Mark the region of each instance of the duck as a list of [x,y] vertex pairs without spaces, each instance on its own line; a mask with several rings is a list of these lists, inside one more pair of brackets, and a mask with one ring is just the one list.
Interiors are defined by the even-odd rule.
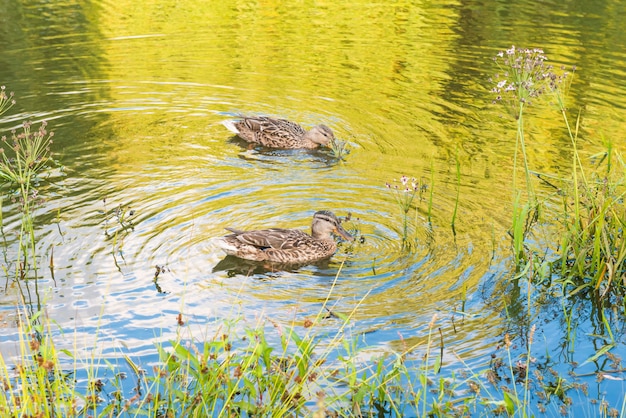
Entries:
[[243,116],[237,120],[226,120],[221,122],[227,129],[246,141],[250,143],[258,144],[271,148],[294,149],[312,149],[322,146],[328,146],[335,138],[333,132],[328,126],[322,124],[312,127],[308,132],[297,123],[284,119],[273,118],[264,116]]
[[336,251],[337,245],[331,234],[335,234],[348,241],[353,241],[354,237],[341,226],[339,218],[329,210],[319,210],[313,216],[311,230],[311,235],[297,229],[274,228],[259,230],[244,231],[233,228],[225,228],[232,233],[219,239],[218,244],[227,254],[246,260],[259,261],[265,261],[283,264],[301,264],[310,263],[330,258]]

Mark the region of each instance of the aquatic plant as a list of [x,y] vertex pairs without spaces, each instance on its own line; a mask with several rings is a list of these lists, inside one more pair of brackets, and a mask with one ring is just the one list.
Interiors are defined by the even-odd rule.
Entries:
[[346,155],[350,153],[350,150],[347,141],[339,140],[333,137],[329,144],[333,157],[334,157],[342,161]]
[[546,63],[548,59],[543,50],[538,48],[529,49],[512,47],[504,51],[500,51],[493,59],[496,64],[502,72],[495,74],[491,81],[496,84],[491,91],[496,95],[493,102],[502,104],[515,119],[522,118],[524,107],[532,104],[534,100],[544,94],[553,92],[558,90],[563,91],[562,87],[569,79],[569,73],[566,71],[560,74],[556,73],[553,66]]
[[[618,346],[614,330],[622,326],[626,288],[626,242],[624,238],[626,211],[623,200],[626,193],[626,164],[610,139],[604,142],[604,150],[592,156],[592,164],[583,162],[578,150],[581,113],[570,123],[565,98],[572,79],[571,74],[562,67],[560,76],[542,64],[546,58],[540,49],[531,52],[522,52],[531,63],[525,68],[542,68],[536,77],[517,75],[517,83],[509,84],[500,79],[494,91],[504,103],[505,94],[509,94],[507,104],[511,110],[513,102],[519,104],[519,112],[513,113],[517,120],[518,144],[524,157],[527,184],[531,184],[525,150],[523,132],[523,110],[531,100],[543,94],[550,97],[562,116],[570,144],[571,161],[567,174],[561,177],[547,173],[533,173],[538,180],[554,190],[553,196],[562,203],[560,208],[541,207],[531,186],[527,189],[528,201],[515,189],[512,233],[517,271],[509,284],[511,296],[519,295],[520,282],[525,279],[527,287],[541,286],[540,296],[531,297],[529,289],[527,321],[531,316],[531,306],[539,299],[546,298],[560,306],[566,331],[564,344],[573,353],[573,347],[577,339],[575,318],[581,315],[581,311],[588,311],[595,329],[591,333],[596,351],[583,363],[596,362],[603,372],[607,364],[614,364],[612,351]],[[553,373],[541,375],[535,370],[535,385],[542,385],[542,394],[548,401],[552,396],[562,401],[562,413],[566,412],[572,402],[567,393],[582,386]],[[516,367],[510,367],[510,374],[525,372],[524,398],[515,392],[505,400],[506,412],[528,414],[528,393],[531,381],[527,378],[531,365],[529,348],[525,361],[518,361]],[[526,241],[527,234],[536,230],[537,222],[545,210],[551,234],[537,234],[532,244]],[[518,70],[524,60],[512,50],[499,54],[506,64]],[[620,412],[601,404],[600,416],[618,416]],[[605,373],[614,373],[621,365]],[[532,334],[527,341],[532,342]]]
[[562,201],[562,211],[557,217],[561,231],[559,243],[558,258],[553,265],[561,283],[570,295],[589,290],[595,291],[602,298],[616,291],[621,295],[626,287],[623,277],[626,273],[626,245],[622,237],[626,216],[623,201],[626,190],[626,164],[609,139],[605,143],[605,150],[593,156],[598,162],[595,167],[585,168],[578,151],[578,144],[580,115],[576,119],[575,124],[570,123],[565,102],[565,98],[572,80],[573,66],[571,72],[562,67],[559,74],[546,62],[547,58],[541,49],[519,49],[512,47],[496,56],[495,61],[503,72],[495,77],[496,87],[491,91],[497,95],[495,102],[502,102],[517,120],[517,137],[523,158],[528,188],[528,202],[524,202],[519,195],[515,196],[512,234],[516,259],[518,263],[523,260],[534,263],[533,256],[526,257],[525,238],[539,217],[539,204],[532,188],[526,153],[523,125],[524,108],[541,95],[548,95],[561,113],[571,145],[572,159],[569,176],[557,178],[537,173],[536,178],[553,187]]
[[[513,179],[513,193],[517,194],[516,184],[517,176],[517,162],[518,150],[521,148],[527,190],[529,199],[534,203],[535,197],[531,180],[526,149],[526,142],[524,134],[524,107],[532,103],[531,99],[538,97],[544,90],[538,81],[542,79],[544,70],[544,62],[547,58],[543,55],[543,51],[539,49],[517,49],[513,46],[505,52],[501,50],[493,59],[503,73],[496,73],[491,81],[496,84],[491,91],[495,96],[493,103],[501,103],[517,122],[516,143],[514,154]],[[521,231],[524,233],[523,238],[517,238],[518,241],[525,238],[525,231]]]
[[28,191],[33,191],[37,175],[42,168],[46,166],[50,158],[50,147],[54,133],[46,131],[47,121],[42,121],[38,130],[31,131],[32,122],[28,121],[23,123],[21,133],[14,130],[11,131],[11,137],[2,136],[2,148],[0,152],[3,156],[0,160],[0,178],[6,181],[14,184],[20,186],[20,191],[24,197],[29,195]]
[[[402,213],[403,224],[402,231],[402,249],[410,249],[413,247],[409,239],[409,212],[412,206],[414,200],[420,188],[416,178],[410,178],[404,174],[399,180],[393,179],[391,183],[384,183],[387,189],[391,190],[396,202]],[[416,207],[415,212],[415,225],[417,225],[417,218],[418,212]]]
[[[512,47],[499,53],[493,58],[500,71],[489,80],[496,85],[490,90],[495,96],[492,103],[501,103],[516,122],[516,144],[514,154],[513,175],[514,227],[511,233],[514,243],[515,257],[518,264],[524,257],[524,249],[521,244],[526,238],[531,227],[538,218],[540,209],[531,178],[531,170],[529,165],[525,132],[524,109],[541,96],[549,93],[560,106],[564,106],[564,92],[571,82],[570,73],[565,71],[559,74],[555,71],[553,66],[546,63],[548,59],[543,50],[538,48],[529,49]],[[525,178],[528,204],[522,203],[516,186],[518,165],[518,153],[521,153]]]
[[[52,138],[55,133],[47,131],[47,121],[42,121],[38,129],[33,129],[33,123],[28,121],[23,123],[21,130],[13,129],[9,137],[3,135],[0,139],[0,179],[10,186],[9,190],[11,199],[17,202],[22,215],[18,251],[16,261],[15,278],[24,278],[28,269],[32,267],[35,278],[37,278],[37,266],[35,250],[36,241],[34,231],[34,210],[42,199],[36,187],[40,179],[39,174],[47,165],[51,156],[50,146],[53,142]],[[2,86],[0,96],[0,114],[10,107],[6,104],[9,99],[6,95],[4,86]],[[9,97],[14,97],[12,92]],[[12,99],[11,104],[16,103]]]
[[526,178],[526,182],[529,198],[534,200],[534,193],[531,181],[524,132],[524,113],[525,107],[530,106],[534,100],[549,91],[553,91],[559,88],[567,73],[558,76],[553,70],[553,66],[546,64],[547,58],[542,49],[536,48],[532,49],[512,47],[499,53],[494,57],[494,61],[502,73],[496,73],[490,81],[496,85],[490,90],[495,96],[493,103],[501,103],[517,122],[517,143],[515,151],[515,162],[517,162],[518,147],[521,149]]
[[626,164],[609,140],[606,145],[606,151],[599,154],[599,162],[595,170],[576,170],[577,151],[574,147],[572,175],[570,179],[562,179],[558,188],[562,203],[562,212],[558,218],[561,229],[560,256],[554,264],[556,273],[566,292],[570,295],[593,292],[601,299],[617,296],[615,303],[621,305],[622,298],[626,291],[626,242],[624,238],[626,211],[623,200],[626,193]]
[[[475,373],[459,354],[445,345],[439,318],[434,314],[422,343],[410,343],[400,336],[398,351],[388,350],[373,357],[368,348],[359,348],[357,341],[362,335],[352,335],[351,323],[354,312],[345,313],[324,307],[316,317],[296,320],[290,324],[279,324],[267,317],[241,331],[233,328],[243,319],[223,320],[214,335],[198,340],[194,338],[182,312],[176,316],[177,338],[155,345],[160,360],[146,371],[128,355],[122,354],[120,364],[93,349],[86,359],[80,357],[81,348],[76,346],[76,352],[56,348],[55,339],[68,337],[55,332],[52,321],[43,310],[29,318],[26,309],[17,316],[20,335],[17,364],[11,366],[0,354],[0,416],[62,416],[66,417],[153,416],[300,416],[323,417],[481,416],[490,415],[531,416],[535,410],[558,409],[567,413],[574,391],[585,394],[585,388],[570,376],[565,378],[552,369],[548,358],[542,365],[532,355],[535,326],[528,327],[521,339],[526,342],[517,357],[514,336],[506,333],[485,366]],[[445,349],[452,351],[464,368],[454,372],[448,377],[441,376]],[[318,329],[330,320],[336,323],[337,331],[322,346]],[[621,370],[620,360],[613,356],[616,374]],[[99,347],[96,340],[90,346]]]

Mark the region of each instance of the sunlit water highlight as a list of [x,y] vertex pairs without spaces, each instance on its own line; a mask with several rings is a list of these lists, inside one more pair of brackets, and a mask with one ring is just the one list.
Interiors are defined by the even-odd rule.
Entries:
[[[545,4],[540,13],[527,1],[495,11],[479,3],[394,6],[328,3],[312,11],[221,2],[210,7],[198,2],[138,5],[121,3],[83,7],[68,1],[56,6],[18,7],[4,18],[1,82],[16,92],[19,103],[3,120],[7,130],[25,119],[48,120],[55,133],[54,153],[59,164],[40,193],[50,197],[39,212],[42,266],[54,255],[54,279],[46,272],[31,303],[45,299],[50,316],[71,332],[80,347],[96,344],[113,357],[126,352],[145,362],[155,361],[154,342],[173,338],[177,331],[176,316],[182,312],[197,335],[212,335],[222,318],[242,315],[252,324],[262,315],[284,323],[315,316],[328,296],[337,312],[354,312],[354,334],[367,333],[367,342],[384,350],[404,339],[423,339],[432,316],[437,315],[447,346],[454,346],[470,365],[482,364],[507,329],[501,304],[489,298],[497,281],[512,277],[508,235],[514,131],[502,109],[492,106],[488,79],[495,70],[491,60],[498,50],[520,42],[543,47],[555,63],[579,66],[571,94],[571,109],[583,109],[583,156],[600,151],[602,135],[618,140],[624,127],[626,57],[623,40],[601,41],[594,32],[608,25],[599,14],[593,27],[578,27],[585,7],[564,17],[556,4]],[[309,230],[312,213],[323,208],[352,218],[345,226],[362,238],[355,245],[341,244],[338,253],[327,262],[286,271],[264,270],[241,263],[216,269],[224,256],[211,239],[225,234],[225,227],[257,229],[275,226]],[[326,150],[292,151],[251,148],[232,138],[219,122],[237,115],[250,113],[284,117],[310,126],[324,122],[352,149],[342,161]],[[572,161],[559,114],[547,106],[534,111],[530,155],[535,169],[556,175]],[[412,249],[402,249],[402,213],[385,184],[405,174],[416,177],[427,188],[416,198],[418,213],[410,212]],[[1,299],[3,341],[16,341],[14,309],[19,291],[11,281]],[[19,221],[15,203],[4,202],[4,231],[11,242]],[[545,326],[546,345],[563,336]],[[544,15],[552,19],[544,29],[535,28]],[[2,345],[3,353],[13,353],[10,343]],[[458,212],[452,225],[458,192]],[[458,361],[447,352],[446,362]]]

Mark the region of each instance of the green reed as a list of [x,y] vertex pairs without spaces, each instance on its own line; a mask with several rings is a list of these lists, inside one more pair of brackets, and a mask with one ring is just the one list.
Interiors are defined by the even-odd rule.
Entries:
[[594,156],[597,162],[593,167],[587,169],[583,166],[578,150],[580,119],[579,113],[573,128],[569,121],[564,102],[564,93],[560,90],[555,90],[555,98],[567,129],[572,149],[571,174],[568,178],[561,179],[561,185],[557,188],[562,200],[560,254],[560,259],[555,264],[556,270],[560,275],[560,281],[569,291],[570,295],[590,291],[602,299],[613,294],[623,295],[626,288],[626,284],[623,279],[626,272],[626,244],[623,238],[623,230],[626,225],[626,212],[623,202],[626,191],[626,165],[621,155],[614,147],[610,139],[605,141],[605,150]]
[[43,416],[47,417],[60,416],[76,416],[73,398],[74,392],[73,387],[75,383],[68,372],[62,369],[59,362],[59,357],[61,353],[57,351],[51,337],[51,321],[40,321],[41,312],[29,318],[25,308],[23,312],[17,312],[18,326],[21,331],[19,343],[19,360],[16,364],[9,366],[4,358],[0,354],[0,382],[3,390],[0,396],[0,415],[8,417],[27,416]]
[[430,169],[431,173],[430,182],[430,188],[428,200],[427,216],[429,222],[432,222],[432,213],[434,197],[435,180],[434,175],[434,169],[433,162],[431,159],[431,165]]
[[626,224],[626,209],[623,201],[626,194],[626,165],[621,156],[613,147],[611,142],[607,142],[605,151],[599,155],[600,160],[595,169],[585,174],[583,170],[576,169],[578,164],[578,153],[575,147],[572,164],[573,169],[571,178],[563,180],[559,190],[562,200],[560,258],[555,266],[561,277],[561,281],[569,290],[571,294],[591,292],[603,298],[615,294],[623,295],[626,288],[623,277],[626,273],[626,243],[623,238],[623,231]]
[[457,180],[456,189],[457,187],[455,201],[452,217],[451,224],[451,228],[454,235],[456,235],[455,225],[458,208],[459,201],[460,197],[461,181],[461,172],[459,156],[457,151],[455,156],[456,170],[456,182]]
[[533,225],[537,222],[541,208],[530,202],[522,202],[521,196],[517,195],[513,203],[513,213],[512,226],[510,234],[512,240],[515,262],[516,266],[520,267],[521,263],[526,260],[526,255],[527,251],[526,244],[526,236],[532,229]]

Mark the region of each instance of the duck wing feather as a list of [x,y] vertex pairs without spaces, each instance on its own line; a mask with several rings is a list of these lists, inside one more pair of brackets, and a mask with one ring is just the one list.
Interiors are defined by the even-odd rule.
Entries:
[[249,130],[255,132],[262,132],[267,135],[285,137],[283,136],[299,137],[303,136],[306,132],[300,125],[291,121],[284,119],[278,119],[260,116],[261,117],[248,117],[239,122],[244,127]]
[[243,231],[232,228],[225,228],[234,233],[235,237],[241,242],[245,244],[254,246],[261,249],[292,250],[300,248],[312,239],[309,235],[299,230],[291,229],[274,228],[262,230],[250,231]]

